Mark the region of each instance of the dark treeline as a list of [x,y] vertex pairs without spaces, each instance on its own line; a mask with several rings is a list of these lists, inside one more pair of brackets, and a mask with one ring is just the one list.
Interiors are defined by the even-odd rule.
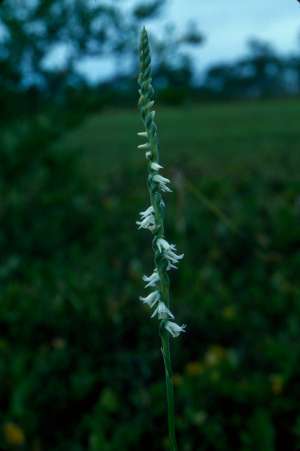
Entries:
[[[143,23],[151,23],[159,18],[165,5],[165,0],[138,1],[130,8],[122,6],[122,2],[105,2],[74,0],[25,0],[16,4],[15,0],[7,0],[0,5],[0,86],[1,118],[6,119],[19,114],[33,113],[50,106],[60,107],[74,112],[98,110],[106,106],[130,106],[136,104],[137,36]],[[300,91],[300,52],[286,56],[279,55],[268,43],[252,40],[244,57],[230,63],[221,63],[208,68],[204,74],[197,75],[193,60],[187,50],[192,47],[205,45],[205,38],[192,22],[181,35],[172,25],[167,26],[159,37],[154,34],[152,38],[155,83],[163,103],[176,105],[189,101],[203,100],[257,98],[299,95]],[[78,69],[88,61],[100,59],[114,64],[113,76],[95,85]]]
[[210,96],[219,95],[225,98],[247,98],[289,96],[300,94],[300,45],[299,48],[299,54],[295,54],[287,56],[281,56],[267,43],[252,39],[249,43],[248,53],[243,57],[229,64],[223,63],[215,65],[209,69],[206,73],[202,89]]

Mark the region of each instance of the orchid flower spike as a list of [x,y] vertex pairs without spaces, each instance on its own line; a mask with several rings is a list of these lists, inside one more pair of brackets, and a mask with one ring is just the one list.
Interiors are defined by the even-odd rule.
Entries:
[[154,91],[152,86],[150,46],[146,31],[144,27],[141,34],[140,53],[140,71],[138,79],[139,87],[139,107],[144,128],[138,135],[147,141],[137,146],[141,151],[145,151],[148,177],[147,177],[150,205],[146,210],[141,212],[137,225],[139,229],[147,229],[153,234],[154,270],[150,276],[143,276],[143,280],[146,284],[145,288],[153,290],[146,297],[140,297],[141,301],[152,309],[152,318],[157,318],[159,322],[159,328],[162,346],[161,348],[165,367],[166,386],[167,397],[170,450],[177,451],[175,430],[174,399],[172,381],[172,371],[170,347],[170,336],[176,338],[185,331],[186,325],[179,326],[175,321],[175,317],[170,308],[170,293],[168,271],[177,268],[177,264],[183,258],[183,254],[178,254],[175,244],[169,244],[165,237],[165,227],[164,218],[165,206],[163,194],[171,192],[169,179],[159,173],[164,168],[160,165],[158,131],[155,121],[154,100]]
[[150,231],[153,235],[155,268],[153,272],[150,276],[144,276],[145,288],[149,288],[153,290],[150,294],[144,297],[140,297],[141,301],[153,310],[152,317],[157,317],[163,326],[166,332],[175,337],[185,330],[183,326],[179,326],[174,322],[169,320],[174,320],[174,315],[170,309],[169,283],[168,278],[168,271],[172,269],[176,269],[179,262],[183,258],[183,254],[178,254],[175,244],[169,244],[164,235],[165,228],[163,211],[165,206],[162,194],[171,192],[169,179],[159,173],[163,168],[159,160],[159,153],[158,130],[155,122],[154,99],[154,91],[152,86],[150,50],[147,33],[144,28],[142,32],[140,51],[140,71],[138,79],[139,87],[139,101],[138,103],[144,127],[144,129],[137,134],[146,142],[138,145],[138,149],[145,151],[148,175],[148,185],[150,200],[150,206],[139,214],[140,218],[136,223],[139,229],[145,229]]

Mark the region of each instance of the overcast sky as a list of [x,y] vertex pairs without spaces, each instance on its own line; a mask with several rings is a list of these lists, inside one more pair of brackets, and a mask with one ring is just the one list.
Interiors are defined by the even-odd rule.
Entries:
[[[197,49],[193,54],[199,70],[203,70],[211,63],[234,59],[245,52],[247,41],[253,36],[269,42],[280,52],[287,53],[300,47],[300,3],[296,0],[168,0],[162,18],[148,25],[149,32],[158,32],[167,23],[173,22],[179,29],[183,29],[190,20],[194,21],[206,37],[205,45]],[[89,79],[96,81],[101,73],[105,76],[111,73],[111,65],[107,62],[99,61],[98,64],[93,61],[82,65],[82,72],[87,74]],[[137,0],[123,0],[120,4],[126,10],[130,6],[137,3]]]
[[287,52],[296,48],[298,43],[297,39],[300,34],[300,4],[295,0],[169,0],[165,12],[166,18],[175,22],[180,28],[191,19],[196,22],[207,38],[205,45],[198,52],[203,66],[216,61],[234,58],[244,52],[247,40],[254,36],[272,42],[279,51]]

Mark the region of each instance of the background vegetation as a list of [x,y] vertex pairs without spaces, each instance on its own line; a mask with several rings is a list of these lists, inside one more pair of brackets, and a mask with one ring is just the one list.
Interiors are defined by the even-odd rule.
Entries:
[[[44,73],[34,58],[28,70],[28,55],[38,55],[49,50],[50,37],[76,43],[78,51],[87,51],[79,42],[79,26],[73,34],[76,14],[81,27],[91,19],[81,2],[69,2],[44,1],[27,4],[27,9],[12,10],[13,1],[1,2],[1,19],[13,35],[1,44],[2,65],[0,88],[3,101],[0,146],[0,443],[0,451],[127,451],[167,449],[163,372],[155,321],[151,322],[138,300],[143,288],[141,277],[152,270],[149,236],[135,230],[137,214],[145,205],[146,192],[144,158],[136,149],[140,121],[136,110],[123,108],[137,97],[129,88],[136,85],[132,77],[118,75],[103,90],[74,82],[73,66],[80,53],[75,53],[69,72]],[[180,451],[204,450],[279,451],[300,449],[299,376],[300,340],[300,255],[299,98],[253,100],[266,95],[266,91],[248,91],[231,78],[229,85],[248,101],[226,103],[218,90],[222,103],[192,103],[185,94],[195,88],[184,82],[182,92],[177,87],[178,66],[170,69],[172,84],[163,82],[157,55],[156,84],[164,102],[174,105],[158,107],[163,162],[175,189],[168,197],[167,234],[186,255],[173,281],[173,300],[178,317],[189,326],[187,333],[174,343],[177,422]],[[135,28],[145,14],[158,15],[161,2],[153,2],[152,8],[144,9],[142,3],[125,20],[119,8],[99,9],[102,24],[121,23],[135,40]],[[44,38],[27,40],[29,5],[37,5],[33,12],[49,27],[35,25]],[[108,49],[117,49],[117,42],[107,38]],[[200,35],[196,33],[187,40],[200,43]],[[171,46],[167,46],[162,61],[168,61]],[[125,51],[134,55],[134,45],[130,43]],[[189,73],[183,59],[181,69]],[[266,90],[272,85],[264,79]]]
[[[2,120],[22,115],[35,114],[42,109],[59,109],[69,113],[86,114],[108,107],[132,107],[136,105],[137,37],[141,26],[146,23],[152,25],[159,20],[166,9],[167,0],[139,0],[127,2],[109,0],[105,2],[94,0],[21,0],[16,8],[15,0],[4,0],[0,6],[0,95]],[[161,33],[152,33],[153,73],[161,103],[176,106],[198,101],[207,101],[300,96],[300,39],[299,49],[289,54],[280,54],[270,43],[253,38],[249,40],[247,53],[231,62],[223,61],[197,72],[190,50],[199,47],[199,58],[206,39],[196,22],[190,22],[185,30],[179,32],[171,22],[161,28]],[[93,73],[87,78],[87,68],[94,73],[99,65],[99,61],[103,63],[103,70],[109,66],[113,67],[109,76],[100,76],[98,82],[91,83]]]

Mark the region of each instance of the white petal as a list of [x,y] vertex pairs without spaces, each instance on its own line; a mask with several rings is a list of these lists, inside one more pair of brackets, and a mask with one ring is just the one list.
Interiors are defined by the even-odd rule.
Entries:
[[156,268],[153,273],[149,276],[143,276],[143,281],[148,283],[145,286],[145,288],[153,287],[158,283],[160,279],[159,274],[157,270]]
[[149,296],[143,297],[138,298],[145,304],[147,304],[150,308],[154,307],[156,303],[160,300],[160,296],[159,291],[156,290],[152,292],[148,295]]
[[177,269],[177,266],[175,264],[168,262],[167,270],[169,271],[169,270],[173,269]]
[[168,270],[172,269],[177,269],[176,265],[180,259],[181,260],[184,256],[184,254],[180,255],[176,253],[177,251],[176,246],[173,244],[169,244],[165,239],[161,238],[157,240],[157,246],[159,250],[164,256],[168,261],[167,271]]
[[170,246],[171,245],[167,242],[168,241],[162,238],[159,238],[157,241],[157,246],[160,252],[162,252],[164,250],[169,250]]
[[185,332],[186,326],[186,325],[179,326],[177,323],[171,321],[167,321],[165,325],[166,330],[175,338],[179,336],[181,333]]
[[167,252],[166,253],[165,255],[168,260],[174,263],[176,263],[180,260],[183,259],[184,255],[184,254],[179,255],[175,253],[171,250]]
[[161,185],[160,187],[161,187],[162,192],[172,192],[172,191],[169,187],[165,185]]
[[151,147],[150,143],[146,143],[144,144],[138,145],[137,148],[142,150],[149,149]]
[[153,215],[149,215],[140,221],[137,221],[136,224],[138,225],[138,229],[144,228],[142,229],[148,229],[151,231],[155,230],[156,226],[155,219]]
[[158,174],[155,174],[153,177],[153,181],[154,181],[160,185],[160,189],[164,192],[171,192],[171,190],[167,185],[167,183],[170,183],[170,180]]
[[164,167],[159,164],[155,162],[152,162],[150,166],[152,170],[157,171],[158,171]]
[[154,209],[153,206],[151,206],[146,209],[146,210],[139,213],[142,218],[144,218],[154,213]]
[[146,131],[145,132],[141,132],[137,133],[137,135],[143,137],[147,137],[148,135]]
[[153,180],[159,183],[170,183],[170,180],[167,178],[157,174],[157,176],[156,174],[153,178]]

